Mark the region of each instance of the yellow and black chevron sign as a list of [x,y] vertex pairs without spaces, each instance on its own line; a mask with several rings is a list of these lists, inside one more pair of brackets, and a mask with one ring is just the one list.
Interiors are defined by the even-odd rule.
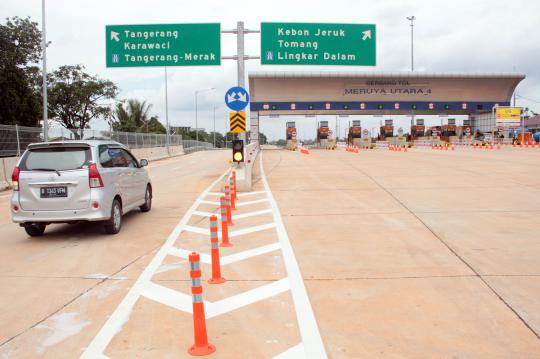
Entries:
[[229,114],[230,124],[230,132],[237,133],[241,133],[246,132],[246,113],[245,111],[242,111],[238,112],[232,112]]

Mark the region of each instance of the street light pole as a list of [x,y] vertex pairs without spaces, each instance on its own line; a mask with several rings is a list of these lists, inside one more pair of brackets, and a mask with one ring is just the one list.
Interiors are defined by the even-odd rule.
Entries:
[[211,91],[216,89],[214,88],[209,88],[211,89],[196,90],[195,93],[195,116],[196,124],[195,122],[196,141],[198,141],[198,94],[202,92]]
[[213,110],[213,143],[214,149],[216,146],[216,136],[215,119],[216,108],[214,105]]
[[42,61],[43,91],[43,128],[44,142],[48,142],[48,111],[47,88],[47,72],[46,61],[47,57],[46,52],[47,43],[46,38],[45,10],[45,0],[42,0],[42,47],[43,57]]
[[168,112],[168,84],[167,67],[164,67],[165,83],[165,97],[166,117],[166,139],[167,153],[170,154],[170,130]]
[[410,16],[412,17],[406,17],[406,19],[410,21],[411,33],[411,72],[415,71],[414,70],[414,30],[413,32],[414,25],[414,21],[416,20],[415,16]]

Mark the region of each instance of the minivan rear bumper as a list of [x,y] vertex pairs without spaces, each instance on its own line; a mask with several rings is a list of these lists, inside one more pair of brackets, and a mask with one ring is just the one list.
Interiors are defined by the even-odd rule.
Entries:
[[37,222],[60,223],[79,221],[95,221],[106,220],[110,218],[110,208],[105,208],[101,207],[97,209],[93,208],[89,208],[77,210],[45,211],[29,211],[23,210],[19,207],[18,211],[13,211],[13,205],[19,205],[15,202],[12,202],[12,219],[14,223]]

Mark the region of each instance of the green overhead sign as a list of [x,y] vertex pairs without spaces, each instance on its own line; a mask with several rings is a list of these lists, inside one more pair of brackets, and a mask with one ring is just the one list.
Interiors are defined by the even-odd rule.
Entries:
[[261,64],[266,65],[341,65],[376,66],[376,28],[374,24],[334,24],[300,23],[261,23]]
[[165,24],[143,25],[108,25],[105,32],[106,40],[106,67],[170,66],[189,66],[220,65],[221,56],[220,47],[220,23],[207,23],[205,24]]

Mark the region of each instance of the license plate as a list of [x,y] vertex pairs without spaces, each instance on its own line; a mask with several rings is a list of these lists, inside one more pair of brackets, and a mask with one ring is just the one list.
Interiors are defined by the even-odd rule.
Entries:
[[59,186],[55,187],[41,187],[40,190],[40,197],[43,198],[50,198],[67,197],[67,186]]

